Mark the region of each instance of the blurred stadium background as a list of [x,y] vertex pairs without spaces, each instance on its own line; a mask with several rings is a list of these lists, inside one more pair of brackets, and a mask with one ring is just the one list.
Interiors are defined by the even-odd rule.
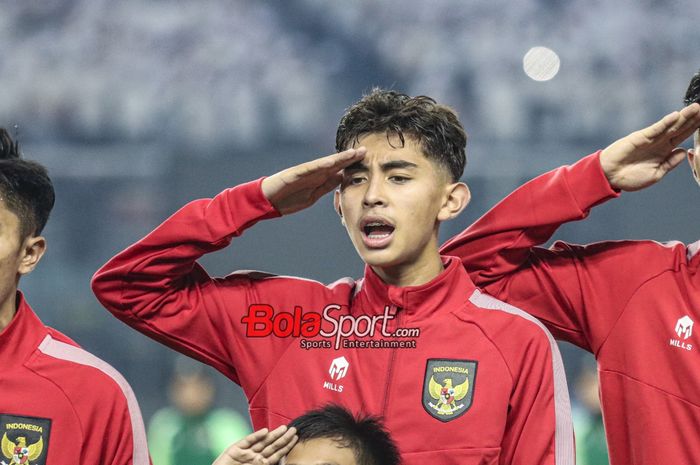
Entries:
[[[575,160],[681,106],[688,80],[700,67],[697,0],[558,1],[554,0],[321,1],[317,0],[254,1],[250,0],[45,0],[41,2],[4,2],[0,16],[0,124],[12,128],[27,156],[47,164],[57,187],[58,201],[46,232],[50,250],[39,268],[20,285],[42,318],[118,368],[130,380],[147,418],[166,402],[164,391],[175,354],[121,324],[100,307],[88,287],[91,274],[113,254],[144,235],[187,200],[214,195],[227,186],[250,180],[333,150],[336,123],[346,107],[374,85],[431,96],[458,109],[469,136],[465,181],[472,187],[473,202],[464,216],[441,229],[444,240],[459,231],[519,184],[544,171]],[[237,269],[259,269],[331,282],[340,276],[359,276],[363,269],[327,197],[315,207],[294,216],[258,225],[229,249],[204,260],[210,274],[221,275]],[[685,165],[659,185],[599,207],[587,221],[566,227],[556,237],[576,242],[628,238],[693,241],[697,240],[698,189]],[[534,46],[549,46],[562,62],[558,73],[551,81],[535,81],[523,72],[523,56]],[[219,376],[220,404],[246,411],[245,399],[234,385]],[[566,344],[563,349],[571,380],[588,356]]]

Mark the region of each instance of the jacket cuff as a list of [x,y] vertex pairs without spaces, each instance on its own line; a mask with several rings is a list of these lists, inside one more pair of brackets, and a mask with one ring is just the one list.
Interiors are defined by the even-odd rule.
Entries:
[[572,195],[582,211],[587,211],[593,207],[610,199],[619,197],[620,191],[613,189],[603,171],[600,162],[600,156],[601,150],[596,152],[585,157],[572,165],[565,167],[565,176]]
[[227,189],[220,194],[224,200],[223,204],[220,204],[224,210],[219,213],[222,218],[226,218],[225,223],[229,225],[226,229],[232,229],[234,234],[239,234],[244,230],[261,220],[282,216],[263,194],[261,186],[264,177],[256,180],[244,183],[231,188]]

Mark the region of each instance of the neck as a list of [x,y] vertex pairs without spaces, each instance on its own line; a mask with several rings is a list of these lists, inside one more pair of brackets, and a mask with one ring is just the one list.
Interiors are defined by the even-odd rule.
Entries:
[[16,308],[17,302],[16,292],[11,292],[7,299],[0,305],[0,331],[4,330],[8,326],[12,320],[16,312]]
[[436,253],[427,259],[415,263],[398,265],[391,267],[371,267],[375,272],[385,283],[399,287],[418,286],[429,282],[439,275],[445,268],[438,253]]

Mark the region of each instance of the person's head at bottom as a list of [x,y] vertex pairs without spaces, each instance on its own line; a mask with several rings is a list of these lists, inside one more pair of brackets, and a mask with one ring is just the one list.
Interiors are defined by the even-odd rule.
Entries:
[[398,449],[377,417],[365,416],[356,416],[339,405],[329,405],[320,409],[311,411],[293,420],[289,426],[295,428],[298,442],[281,463],[288,465],[395,465],[400,463]]
[[310,411],[293,420],[288,426],[282,426],[272,431],[261,429],[232,445],[215,461],[213,465],[273,465],[277,463],[281,465],[399,465],[401,461],[398,449],[378,418],[370,416],[357,416],[340,406],[331,404],[316,410]]

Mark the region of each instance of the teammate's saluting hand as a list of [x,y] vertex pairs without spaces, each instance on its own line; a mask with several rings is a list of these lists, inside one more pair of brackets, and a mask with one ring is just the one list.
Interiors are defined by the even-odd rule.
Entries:
[[667,115],[659,121],[648,127],[630,134],[616,141],[601,152],[600,159],[602,168],[612,187],[625,191],[633,191],[642,189],[651,185],[658,181],[686,158],[686,151],[682,148],[676,147],[700,127],[700,107],[699,103],[694,103],[680,110]]
[[283,425],[272,431],[270,431],[266,428],[259,430],[249,435],[228,447],[216,460],[212,465],[273,465],[277,463],[293,448],[297,441],[296,430]]
[[281,171],[263,180],[261,188],[264,194],[273,206],[282,214],[293,213],[313,205],[320,197],[331,191],[340,184],[342,178],[341,171],[352,164],[363,159],[367,150],[363,146],[356,149],[351,149],[304,163]]

